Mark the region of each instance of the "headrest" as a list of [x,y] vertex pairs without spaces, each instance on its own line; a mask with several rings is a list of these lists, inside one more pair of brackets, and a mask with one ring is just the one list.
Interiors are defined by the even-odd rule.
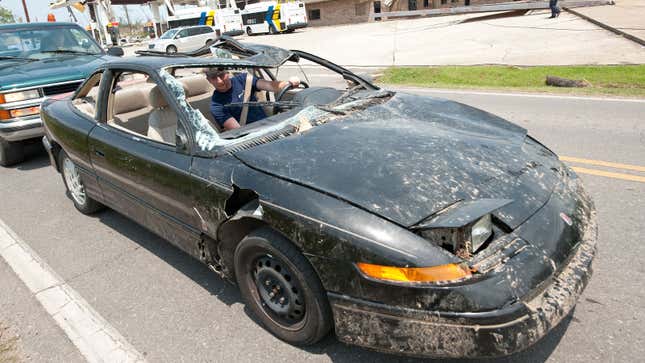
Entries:
[[114,114],[121,114],[137,110],[144,108],[148,106],[148,100],[143,91],[139,88],[129,87],[118,91],[115,93]]
[[150,90],[149,94],[149,98],[150,104],[153,108],[162,108],[168,106],[165,96],[161,93],[160,88],[156,85]]
[[204,75],[199,75],[195,76],[185,77],[179,79],[183,86],[186,93],[187,98],[213,92],[214,88],[209,82]]

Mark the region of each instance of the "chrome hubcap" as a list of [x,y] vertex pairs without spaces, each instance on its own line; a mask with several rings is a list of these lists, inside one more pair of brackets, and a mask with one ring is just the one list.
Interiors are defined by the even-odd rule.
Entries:
[[74,164],[70,159],[66,157],[63,162],[63,171],[65,180],[69,191],[75,201],[80,205],[84,205],[86,201],[86,196],[84,188],[81,181],[80,176],[77,169]]

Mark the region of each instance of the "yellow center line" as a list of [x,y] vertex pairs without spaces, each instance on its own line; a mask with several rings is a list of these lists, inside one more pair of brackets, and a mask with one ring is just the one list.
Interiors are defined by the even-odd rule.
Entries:
[[579,163],[591,165],[601,166],[620,169],[636,171],[645,172],[645,166],[640,166],[627,164],[615,163],[598,160],[587,159],[565,156],[559,156],[560,160],[568,162]]
[[632,181],[638,182],[645,183],[645,177],[637,176],[628,174],[620,173],[609,172],[600,170],[584,168],[580,167],[570,167],[577,173],[586,174],[607,177],[617,179]]

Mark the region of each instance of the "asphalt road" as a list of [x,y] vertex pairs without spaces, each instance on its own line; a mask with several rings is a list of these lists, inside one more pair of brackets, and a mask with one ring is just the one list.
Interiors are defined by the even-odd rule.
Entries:
[[[236,289],[218,278],[206,268],[169,244],[114,211],[106,211],[89,218],[78,213],[65,195],[62,180],[49,165],[46,153],[35,147],[28,161],[18,166],[0,170],[0,218],[8,225],[138,350],[151,362],[214,361],[366,361],[377,362],[400,361],[405,359],[343,345],[331,337],[321,343],[306,349],[290,346],[271,336],[250,318]],[[645,173],[637,170],[645,166],[645,100],[635,102],[609,100],[479,94],[410,90],[414,92],[449,98],[485,109],[528,128],[529,132],[561,155],[592,160],[571,165],[607,172],[609,176],[581,175],[596,204],[599,214],[599,252],[594,264],[595,274],[572,315],[540,342],[528,351],[497,361],[504,362],[542,362],[639,361],[645,354],[642,338],[645,334],[645,305],[642,227],[645,223],[645,180]],[[77,361],[82,358],[69,347],[69,343],[21,286],[0,258],[0,320],[19,332],[26,359],[36,361]],[[630,165],[594,165],[601,161]]]

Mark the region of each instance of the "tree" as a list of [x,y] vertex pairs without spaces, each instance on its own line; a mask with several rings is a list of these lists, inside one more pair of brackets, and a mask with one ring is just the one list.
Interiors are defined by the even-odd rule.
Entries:
[[1,6],[0,7],[0,23],[14,23],[15,21],[14,17],[11,11]]

